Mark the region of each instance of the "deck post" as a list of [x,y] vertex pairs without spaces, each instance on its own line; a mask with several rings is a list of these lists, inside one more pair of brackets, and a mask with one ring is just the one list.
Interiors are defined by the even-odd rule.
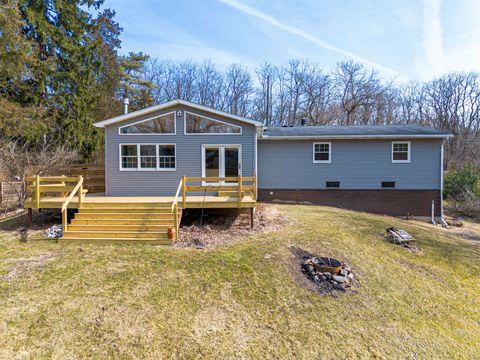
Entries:
[[40,207],[40,176],[38,175],[36,175],[35,180],[35,198],[36,208],[39,209]]
[[242,208],[242,177],[240,174],[238,177],[238,207],[241,208]]
[[253,177],[253,192],[252,196],[255,201],[257,200],[257,178],[255,174]]
[[174,215],[175,233],[175,240],[178,240],[178,233],[179,229],[178,218],[178,205],[179,204],[175,203],[174,208]]
[[33,219],[32,208],[28,208],[27,211],[27,224],[29,228],[32,226]]
[[186,204],[186,177],[185,174],[182,178],[182,208],[184,208],[185,210]]
[[78,208],[80,209],[82,206],[83,198],[83,179],[82,175],[79,175],[78,180],[81,184],[79,189],[78,192]]
[[252,208],[254,207],[250,208],[250,228],[253,229],[254,225],[254,208]]
[[62,233],[65,233],[67,230],[67,221],[68,223],[67,214],[67,209],[62,209]]

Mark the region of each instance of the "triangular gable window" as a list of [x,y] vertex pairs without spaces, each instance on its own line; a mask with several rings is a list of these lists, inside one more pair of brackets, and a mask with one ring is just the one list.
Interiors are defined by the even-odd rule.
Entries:
[[187,112],[185,112],[185,134],[232,134],[234,135],[243,133],[241,127],[230,124],[224,122],[199,115]]
[[167,114],[145,120],[126,126],[120,127],[120,134],[175,134],[175,114],[176,113],[172,112]]

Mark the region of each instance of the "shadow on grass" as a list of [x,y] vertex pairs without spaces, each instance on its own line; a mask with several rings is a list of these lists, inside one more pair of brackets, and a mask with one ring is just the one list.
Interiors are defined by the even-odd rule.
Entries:
[[32,223],[31,227],[29,227],[26,210],[18,212],[0,220],[0,230],[7,231],[20,231],[24,229],[31,230],[43,230],[52,225],[61,223],[61,216],[59,212],[50,210],[35,211],[33,212]]

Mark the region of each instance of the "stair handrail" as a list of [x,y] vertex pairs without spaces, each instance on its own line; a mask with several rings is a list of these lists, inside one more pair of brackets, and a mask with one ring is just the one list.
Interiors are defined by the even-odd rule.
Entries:
[[[175,240],[178,240],[179,223],[178,218],[178,199],[180,192],[183,187],[183,178],[181,178],[175,195],[173,201],[172,200],[171,210],[174,214],[175,235]],[[185,206],[185,204],[182,205]]]
[[62,232],[63,232],[67,231],[67,210],[68,206],[77,192],[78,192],[78,206],[79,210],[82,206],[83,198],[83,176],[79,174],[78,178],[78,182],[67,198],[62,205],[61,209],[62,217]]

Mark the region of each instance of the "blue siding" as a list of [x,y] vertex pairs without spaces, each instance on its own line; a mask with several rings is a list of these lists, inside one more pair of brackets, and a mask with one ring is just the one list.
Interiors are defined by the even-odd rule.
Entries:
[[341,181],[341,189],[381,189],[381,181],[396,181],[396,189],[440,189],[440,162],[441,140],[411,140],[411,163],[391,163],[391,140],[331,140],[332,152],[332,163],[313,163],[313,141],[302,140],[298,141],[280,140],[259,140],[258,145],[258,189],[325,189],[325,181]]
[[[201,151],[202,144],[240,144],[242,148],[242,175],[247,176],[253,176],[255,167],[255,126],[183,106],[174,107],[106,127],[105,136],[106,194],[110,196],[130,195],[163,196],[173,196],[176,190],[180,179],[183,175],[193,177],[202,176]],[[142,143],[176,143],[176,171],[119,171],[119,144],[130,144]],[[176,135],[119,135],[117,128],[145,119],[173,111],[182,110],[182,116],[176,118]],[[242,127],[242,135],[185,135],[183,114],[185,110],[216,119]]]

